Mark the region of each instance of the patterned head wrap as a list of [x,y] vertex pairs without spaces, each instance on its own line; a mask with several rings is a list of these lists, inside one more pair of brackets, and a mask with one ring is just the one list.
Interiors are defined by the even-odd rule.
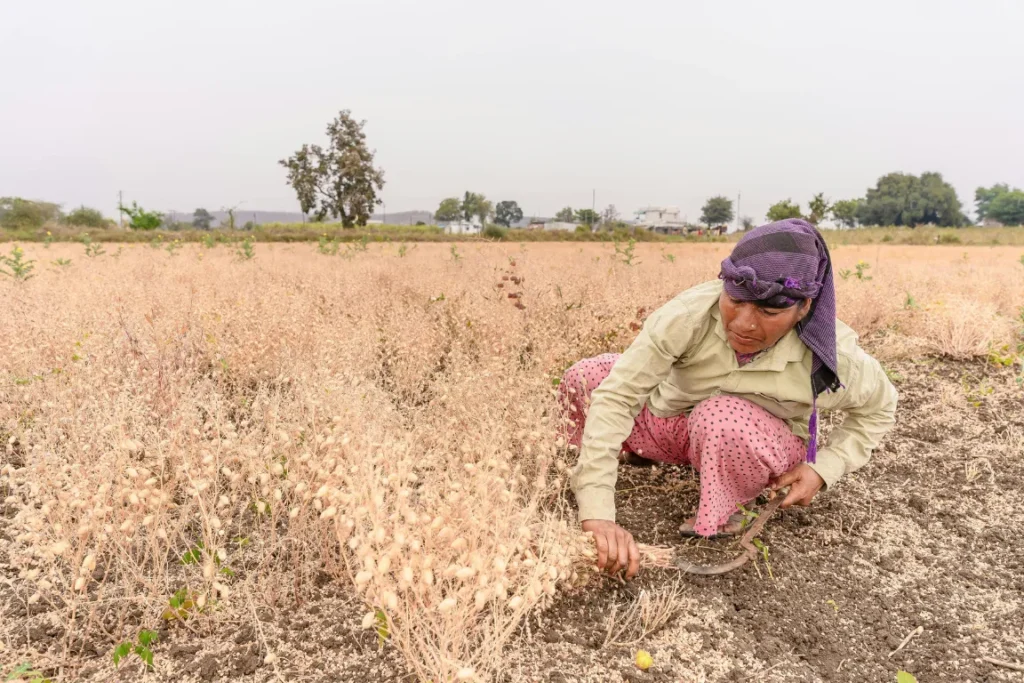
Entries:
[[841,387],[838,372],[835,329],[836,311],[834,283],[830,256],[825,241],[811,224],[801,219],[788,219],[759,227],[746,234],[722,263],[720,277],[729,296],[742,301],[754,301],[770,307],[786,308],[803,299],[811,299],[809,314],[796,326],[798,336],[813,353],[811,380],[813,398],[807,461],[815,463],[817,447],[817,420],[816,397],[824,391],[836,391]]

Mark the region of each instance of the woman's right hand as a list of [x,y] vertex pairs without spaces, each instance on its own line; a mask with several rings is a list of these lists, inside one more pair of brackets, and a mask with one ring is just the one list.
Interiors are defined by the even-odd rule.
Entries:
[[591,519],[582,521],[583,531],[592,533],[597,547],[598,557],[597,565],[599,569],[604,570],[613,575],[622,569],[626,569],[626,579],[632,578],[638,573],[640,556],[639,547],[630,533],[616,523],[606,520]]

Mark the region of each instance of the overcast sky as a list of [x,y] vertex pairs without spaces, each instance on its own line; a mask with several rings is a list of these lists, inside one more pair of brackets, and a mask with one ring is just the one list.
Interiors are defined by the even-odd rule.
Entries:
[[244,203],[246,209],[299,210],[278,161],[306,142],[322,142],[326,123],[343,107],[367,122],[365,131],[388,181],[382,194],[389,211],[436,208],[440,199],[473,189],[496,201],[514,198],[528,215],[551,215],[562,206],[585,207],[615,204],[625,215],[642,205],[676,205],[693,221],[708,195],[742,193],[741,213],[761,221],[770,203],[790,196],[804,205],[815,191],[836,199],[859,196],[886,171],[939,171],[955,185],[966,209],[972,207],[974,187],[1002,181],[1024,187],[1024,3],[1017,0],[862,0],[854,4],[808,0],[617,2],[411,0],[194,2],[9,0],[0,5],[0,193],[100,208],[113,216],[119,191],[148,208],[186,210]]

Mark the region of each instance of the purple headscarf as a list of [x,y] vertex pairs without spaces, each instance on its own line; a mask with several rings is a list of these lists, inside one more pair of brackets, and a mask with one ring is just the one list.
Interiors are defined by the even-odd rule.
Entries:
[[813,353],[811,374],[812,396],[812,412],[810,420],[807,462],[815,463],[817,447],[817,420],[816,397],[824,391],[836,391],[841,387],[838,372],[835,329],[836,312],[834,284],[830,257],[825,241],[811,224],[801,219],[788,219],[758,227],[745,235],[722,263],[720,277],[729,296],[742,301],[757,301],[772,307],[786,308],[803,299],[812,299],[808,315],[796,326],[798,336]]

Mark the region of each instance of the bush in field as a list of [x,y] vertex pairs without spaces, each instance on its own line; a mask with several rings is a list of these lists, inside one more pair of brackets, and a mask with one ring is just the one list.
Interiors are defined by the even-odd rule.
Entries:
[[161,226],[163,222],[163,215],[158,212],[153,212],[147,211],[133,201],[131,207],[120,207],[119,211],[129,217],[129,227],[133,230],[145,230],[143,231],[155,230]]
[[111,223],[110,219],[105,218],[100,211],[89,207],[81,206],[67,214],[62,220],[63,223],[71,226],[95,228],[102,228],[109,227]]
[[495,239],[503,239],[507,234],[507,229],[495,224],[489,224],[484,229],[482,233],[484,237]]

